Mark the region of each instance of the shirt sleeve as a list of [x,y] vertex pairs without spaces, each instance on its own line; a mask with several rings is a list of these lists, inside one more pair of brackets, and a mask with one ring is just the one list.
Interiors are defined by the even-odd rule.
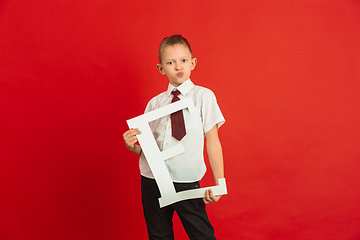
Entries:
[[203,128],[205,134],[210,130],[211,130],[216,124],[219,129],[225,122],[225,120],[217,103],[217,101],[215,95],[211,90],[207,89],[206,89],[203,94],[202,99],[202,107],[201,111]]
[[145,109],[144,113],[148,113],[148,112],[152,111],[152,109],[150,101],[147,103],[147,105]]
[[146,107],[144,113],[147,113],[153,110],[154,110],[156,103],[157,97],[152,98],[149,102],[148,102]]

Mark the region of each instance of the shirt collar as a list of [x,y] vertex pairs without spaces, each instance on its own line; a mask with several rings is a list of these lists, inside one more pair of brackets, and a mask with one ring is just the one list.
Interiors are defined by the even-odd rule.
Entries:
[[187,94],[193,87],[194,85],[190,78],[187,80],[178,87],[177,88],[173,86],[173,85],[169,83],[169,85],[167,91],[167,96],[170,96],[172,91],[174,91],[176,89],[180,91],[180,92],[183,96]]

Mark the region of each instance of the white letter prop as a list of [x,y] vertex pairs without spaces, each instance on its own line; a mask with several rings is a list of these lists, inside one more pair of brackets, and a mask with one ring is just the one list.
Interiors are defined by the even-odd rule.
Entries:
[[185,152],[183,145],[180,143],[172,147],[162,151],[160,151],[155,140],[149,125],[149,122],[165,116],[182,109],[187,108],[191,113],[196,109],[191,98],[186,98],[181,100],[131,119],[127,121],[129,128],[138,128],[142,133],[136,136],[141,146],[142,151],[146,158],[159,188],[161,195],[159,199],[160,208],[176,202],[188,199],[201,198],[205,196],[205,191],[211,188],[215,196],[216,195],[223,195],[227,193],[225,178],[218,179],[219,185],[211,187],[201,188],[189,190],[188,191],[176,192],[169,172],[164,161],[172,157]]

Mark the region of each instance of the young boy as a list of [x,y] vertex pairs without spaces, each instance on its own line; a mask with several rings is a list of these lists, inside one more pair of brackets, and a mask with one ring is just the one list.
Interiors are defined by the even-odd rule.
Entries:
[[[160,73],[167,76],[169,83],[167,91],[160,94],[150,100],[146,108],[145,113],[169,104],[177,100],[191,97],[197,110],[190,114],[186,108],[177,112],[182,120],[176,120],[171,116],[161,118],[150,123],[150,127],[161,151],[175,145],[180,141],[184,145],[185,152],[165,161],[175,186],[176,192],[199,188],[199,181],[204,175],[206,171],[203,154],[204,144],[204,139],[206,135],[206,147],[215,182],[218,186],[218,178],[224,178],[224,172],[222,150],[218,134],[218,129],[225,121],[216,101],[215,96],[211,90],[194,85],[190,79],[190,75],[197,63],[197,59],[193,57],[191,48],[187,40],[180,35],[174,35],[164,39],[159,48],[159,63],[157,67]],[[181,201],[160,209],[158,200],[161,196],[150,168],[140,146],[136,144],[137,140],[137,135],[142,133],[137,129],[130,129],[124,133],[123,137],[128,149],[140,156],[141,185],[143,209],[149,235],[149,239],[174,239],[172,218],[175,210],[176,211],[190,239],[215,239],[214,230],[208,218],[204,203],[217,202],[221,196],[215,196],[211,190],[207,190],[203,199],[193,199]]]

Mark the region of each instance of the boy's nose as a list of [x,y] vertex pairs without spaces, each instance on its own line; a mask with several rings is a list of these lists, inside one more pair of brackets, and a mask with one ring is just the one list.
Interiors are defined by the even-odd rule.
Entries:
[[180,63],[176,63],[178,64],[175,64],[175,69],[177,70],[182,69],[182,67]]

